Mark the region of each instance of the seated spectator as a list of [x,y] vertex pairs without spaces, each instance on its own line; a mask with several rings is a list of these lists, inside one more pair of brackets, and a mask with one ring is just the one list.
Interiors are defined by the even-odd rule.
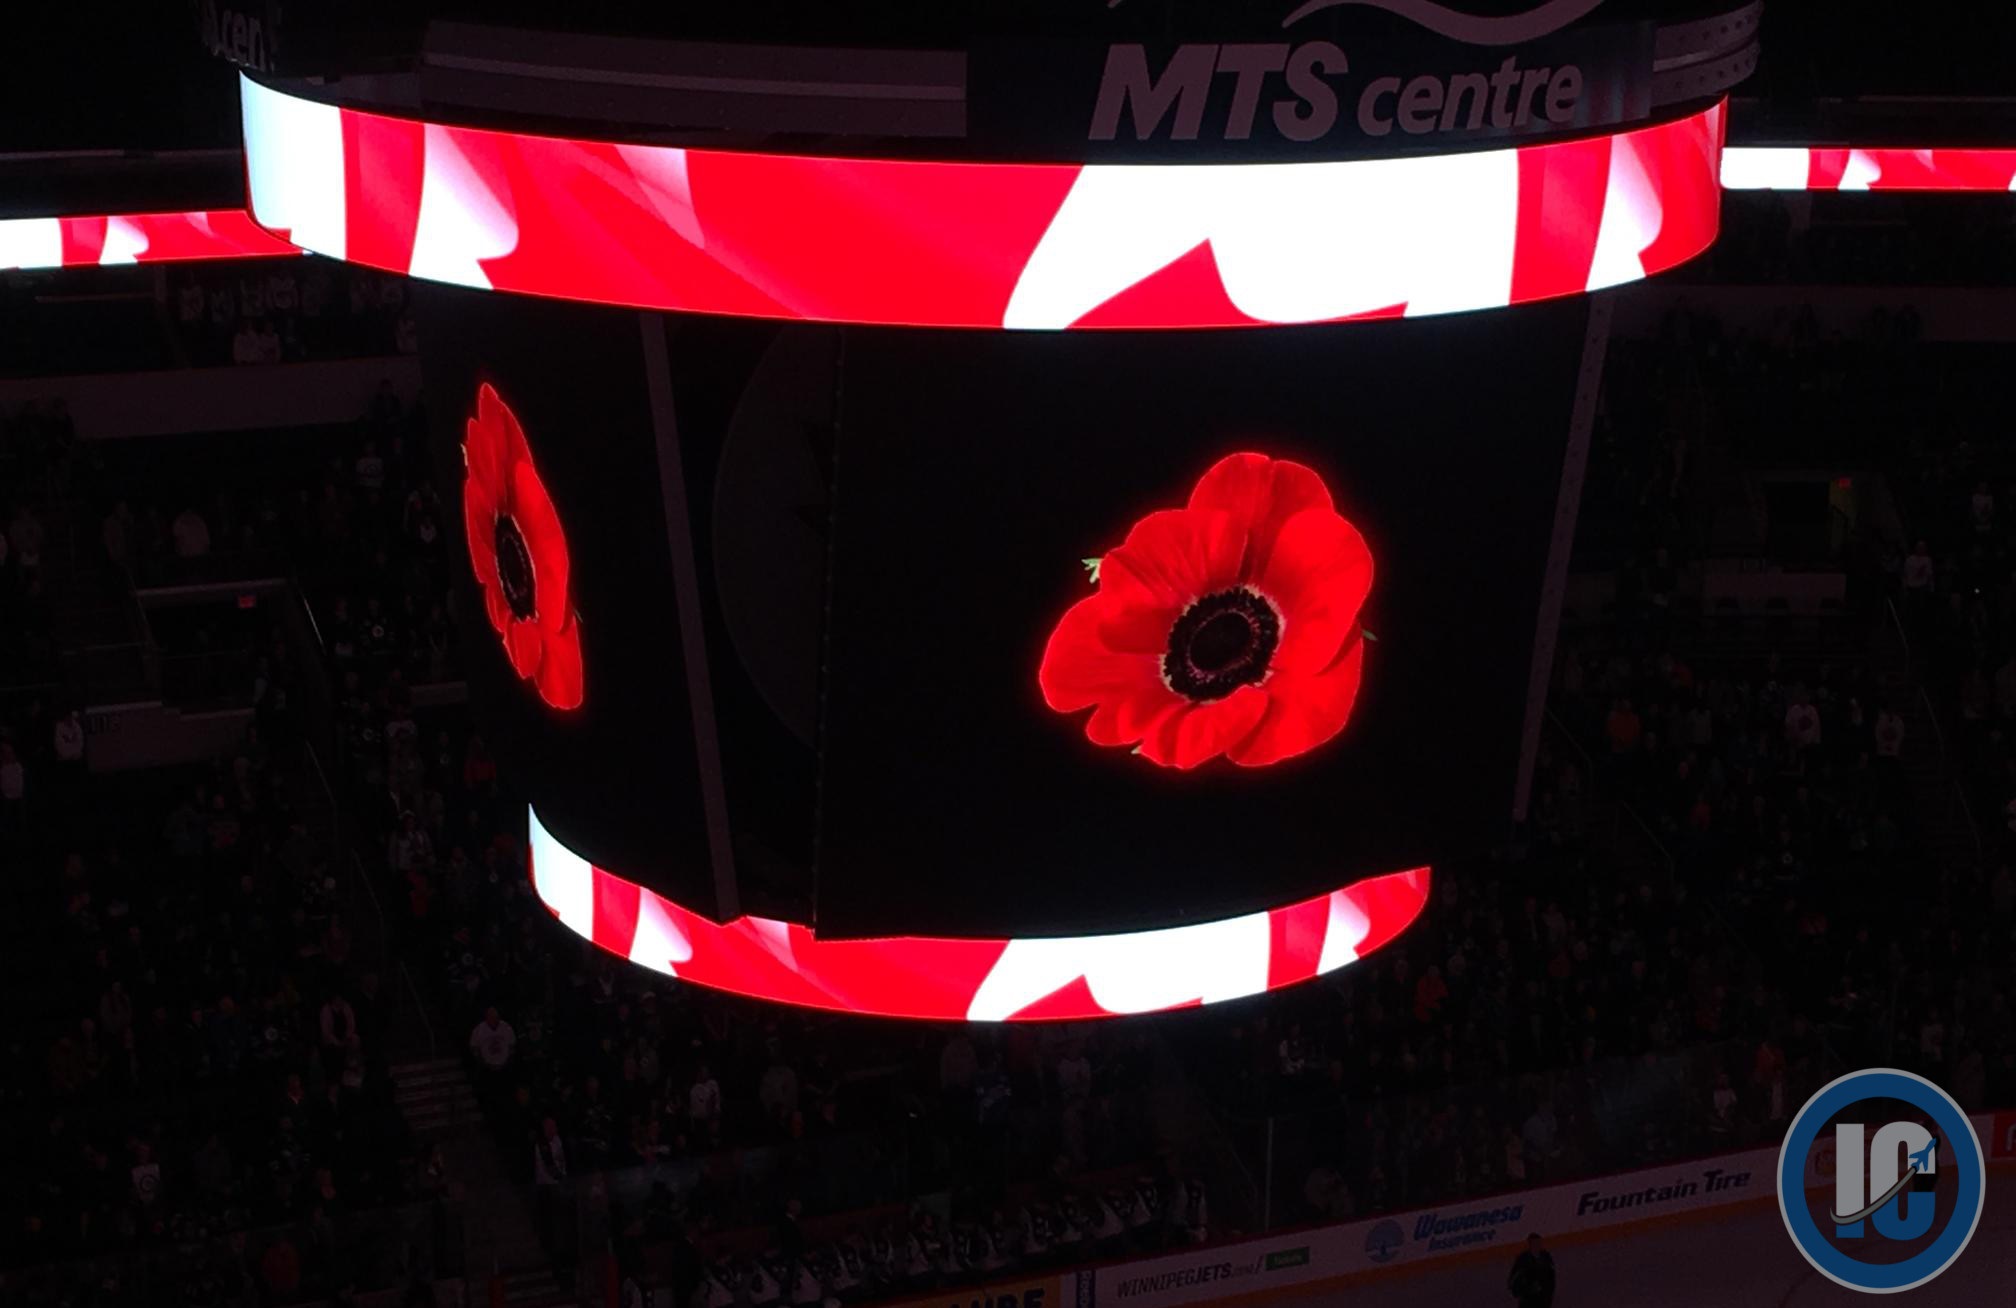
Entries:
[[175,553],[178,558],[185,560],[194,560],[208,555],[212,546],[208,524],[194,506],[184,508],[175,518],[172,529]]
[[471,1032],[469,1045],[484,1073],[493,1083],[501,1078],[511,1064],[516,1045],[516,1035],[511,1025],[502,1019],[496,1007],[486,1009],[482,1019]]

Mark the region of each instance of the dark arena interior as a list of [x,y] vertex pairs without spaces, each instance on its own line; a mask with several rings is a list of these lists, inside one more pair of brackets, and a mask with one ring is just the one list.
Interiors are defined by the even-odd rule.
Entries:
[[1811,1308],[1895,1289],[1928,1306],[2009,1303],[2016,1249],[2016,21],[1993,6],[1758,0],[922,0],[698,6],[643,0],[138,0],[28,7],[0,86],[0,1290],[7,1308],[1158,1308],[1209,1303],[1386,1308]]

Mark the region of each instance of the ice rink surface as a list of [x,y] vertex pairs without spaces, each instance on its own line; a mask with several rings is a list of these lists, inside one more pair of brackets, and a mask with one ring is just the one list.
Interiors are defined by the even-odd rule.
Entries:
[[[1927,1284],[1897,1295],[1869,1295],[1838,1287],[1810,1267],[1790,1241],[1775,1203],[1747,1204],[1725,1216],[1637,1229],[1608,1238],[1553,1242],[1559,1279],[1555,1308],[1869,1308],[1884,1303],[1900,1308],[2016,1308],[2016,1170],[1992,1168],[1982,1218],[1966,1250],[1951,1268]],[[1505,1281],[1517,1248],[1508,1245],[1498,1256],[1399,1268],[1391,1277],[1364,1279],[1332,1289],[1285,1297],[1277,1302],[1292,1308],[1513,1308]]]

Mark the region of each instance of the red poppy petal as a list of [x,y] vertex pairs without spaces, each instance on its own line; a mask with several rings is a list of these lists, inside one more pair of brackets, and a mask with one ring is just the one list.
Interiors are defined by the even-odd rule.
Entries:
[[1280,531],[1264,572],[1254,582],[1280,608],[1282,615],[1282,642],[1274,658],[1274,667],[1285,672],[1313,674],[1329,667],[1355,627],[1373,581],[1373,562],[1368,546],[1356,528],[1332,511],[1320,510],[1297,514]]
[[1189,498],[1190,509],[1231,512],[1249,533],[1247,577],[1255,576],[1263,566],[1282,525],[1295,515],[1309,509],[1333,509],[1332,498],[1319,475],[1303,465],[1254,453],[1241,453],[1222,459],[1203,476]]
[[1161,712],[1175,705],[1177,698],[1160,679],[1159,661],[1153,657],[1116,651],[1102,639],[1101,626],[1106,607],[1101,597],[1092,596],[1074,605],[1051,633],[1039,670],[1039,685],[1050,709],[1067,713],[1098,705],[1100,709],[1086,731],[1099,744],[1121,744],[1136,741]]
[[462,449],[467,475],[464,484],[469,487],[483,487],[487,493],[494,495],[502,480],[502,460],[493,428],[487,427],[472,416],[465,424],[465,436]]
[[570,561],[566,540],[554,507],[530,460],[518,463],[512,470],[512,511],[525,540],[534,567],[534,603],[538,623],[549,632],[558,632],[568,621],[572,611],[569,605]]
[[[512,408],[504,402],[494,389],[485,384],[483,390],[488,390],[491,403],[491,421],[498,431],[503,454],[502,471],[508,476],[510,469],[518,463],[531,457],[522,426]],[[483,395],[479,391],[479,412],[482,407]]]
[[484,487],[494,502],[504,498],[509,466],[512,461],[514,432],[517,446],[522,448],[523,438],[516,421],[493,387],[486,383],[479,388],[476,413],[466,422],[464,452],[470,480]]
[[1340,734],[1349,719],[1362,681],[1365,641],[1361,638],[1354,639],[1330,668],[1314,676],[1284,672],[1276,674],[1266,683],[1267,711],[1254,731],[1225,751],[1233,763],[1247,767],[1265,766],[1313,749]]
[[545,646],[544,634],[535,621],[513,620],[506,634],[505,643],[513,667],[519,677],[528,679],[536,676],[541,664]]
[[508,604],[502,593],[501,585],[489,584],[482,588],[486,612],[493,629],[502,637],[507,637],[513,621]]
[[560,710],[569,710],[579,707],[583,699],[583,669],[578,620],[570,620],[560,632],[547,637],[544,655],[537,674],[536,688],[542,699],[551,707]]
[[1106,555],[1100,563],[1100,590],[1121,612],[1142,609],[1179,611],[1200,597],[1238,585],[1246,538],[1244,527],[1228,512],[1186,510],[1155,511],[1136,523],[1125,543]]
[[1101,702],[1086,723],[1087,739],[1102,746],[1119,746],[1134,745],[1153,731],[1169,715],[1185,708],[1187,702],[1158,679],[1138,685],[1128,693]]
[[1160,718],[1139,745],[1142,755],[1163,766],[1190,769],[1225,752],[1251,734],[1268,710],[1268,693],[1257,686],[1244,686],[1223,699],[1197,704]]
[[1110,602],[1099,624],[1099,634],[1106,645],[1116,651],[1160,658],[1167,652],[1171,632],[1182,612],[1182,608],[1147,605],[1124,606]]
[[463,504],[466,536],[472,568],[478,581],[487,588],[499,585],[496,550],[496,508],[486,492],[472,476],[466,483]]

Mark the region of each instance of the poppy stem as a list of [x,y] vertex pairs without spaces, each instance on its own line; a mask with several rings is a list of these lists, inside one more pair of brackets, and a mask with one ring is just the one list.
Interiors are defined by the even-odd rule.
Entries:
[[1379,638],[1371,631],[1361,626],[1360,633],[1364,640],[1371,643],[1378,643]]
[[1081,560],[1082,565],[1086,568],[1089,574],[1089,581],[1093,584],[1098,584],[1103,557],[1092,557]]

